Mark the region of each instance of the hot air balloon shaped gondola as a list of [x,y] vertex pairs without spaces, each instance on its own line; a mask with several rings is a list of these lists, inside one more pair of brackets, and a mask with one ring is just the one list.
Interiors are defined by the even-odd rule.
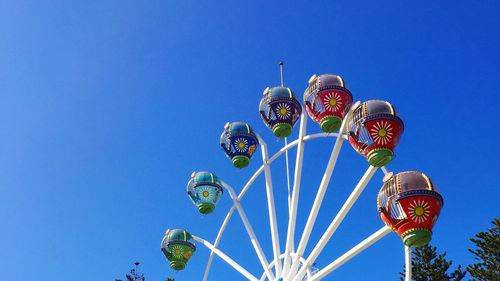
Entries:
[[243,168],[248,166],[251,158],[259,144],[257,137],[250,126],[246,123],[242,122],[234,122],[230,123],[226,123],[220,139],[220,144],[229,159],[231,159],[234,166],[238,168]]
[[193,240],[191,235],[185,230],[179,229],[175,229],[171,230],[167,230],[161,244],[161,249],[166,257],[170,262],[170,266],[175,270],[181,270],[185,268],[187,263],[195,251],[196,251],[196,247]]
[[263,97],[259,105],[259,110],[261,117],[268,128],[269,127],[273,132],[273,134],[279,138],[283,138],[288,137],[291,133],[294,125],[300,116],[302,109],[300,104],[295,97],[295,95],[288,87],[275,87],[271,88],[266,88],[263,93]]
[[347,88],[344,81],[340,76],[331,74],[324,74],[319,76],[313,75],[309,80],[309,84],[304,94],[304,100],[306,111],[311,118],[320,125],[321,129],[325,132],[332,132],[340,129],[342,121],[352,104],[353,98],[351,93]]
[[223,188],[221,183],[216,175],[212,173],[208,172],[193,172],[187,186],[187,191],[189,196],[193,202],[198,208],[199,212],[203,214],[207,214],[212,213],[219,199],[223,192]]
[[379,192],[377,203],[380,215],[385,224],[391,227],[402,239],[406,246],[415,247],[420,247],[428,244],[432,237],[432,229],[440,213],[443,203],[442,197],[436,190],[430,179],[423,173],[415,171],[403,172],[391,177],[385,181],[383,186]]
[[389,163],[394,158],[394,149],[399,141],[404,129],[404,125],[402,121],[396,114],[394,107],[388,101],[374,100],[370,100],[359,105],[354,111],[349,121],[348,127],[349,129],[349,141],[355,150],[366,157],[369,163],[373,166],[380,167]]

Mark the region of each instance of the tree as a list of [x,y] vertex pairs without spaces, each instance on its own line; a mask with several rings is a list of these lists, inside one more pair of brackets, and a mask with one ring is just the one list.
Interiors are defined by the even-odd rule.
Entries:
[[475,249],[469,249],[470,252],[475,255],[476,263],[468,266],[467,271],[472,275],[472,280],[487,281],[496,281],[500,280],[500,218],[496,218],[491,222],[495,225],[487,231],[478,233],[475,237],[470,239],[475,245]]
[[[129,281],[145,281],[145,279],[144,274],[140,273],[138,269],[138,267],[140,264],[140,262],[134,262],[135,268],[131,269],[129,274],[126,274],[126,280]],[[115,281],[123,281],[120,279],[115,279]]]
[[[416,281],[458,281],[463,279],[468,271],[462,271],[461,266],[449,273],[448,272],[452,263],[445,258],[446,252],[439,254],[437,252],[437,247],[429,245],[413,249],[412,272],[412,279]],[[400,280],[404,281],[405,277],[405,269],[400,274]]]

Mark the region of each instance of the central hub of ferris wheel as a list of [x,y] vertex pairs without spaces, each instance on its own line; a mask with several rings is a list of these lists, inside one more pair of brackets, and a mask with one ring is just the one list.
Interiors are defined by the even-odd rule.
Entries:
[[[220,142],[223,151],[237,169],[246,168],[260,146],[263,163],[239,193],[213,173],[206,171],[194,172],[187,183],[187,193],[199,212],[205,215],[212,213],[224,192],[228,193],[234,204],[227,215],[213,244],[182,229],[167,230],[161,244],[161,249],[174,270],[183,270],[196,250],[196,243],[206,246],[210,253],[203,280],[207,281],[214,255],[218,256],[249,280],[289,281],[320,280],[389,233],[394,232],[400,236],[405,247],[406,280],[411,280],[411,247],[420,247],[428,244],[432,236],[432,229],[438,217],[443,204],[443,199],[427,175],[418,171],[406,171],[394,174],[383,167],[393,160],[395,149],[404,131],[404,124],[391,103],[380,100],[353,103],[353,96],[340,76],[331,74],[312,75],[303,96],[303,105],[298,101],[294,92],[283,84],[283,64],[280,63],[281,85],[265,89],[259,105],[259,114],[265,124],[277,138],[285,138],[285,146],[273,155],[269,156],[266,142],[246,122],[229,122],[224,126]],[[323,268],[313,268],[314,263],[365,187],[379,168],[384,172],[384,183],[380,190],[376,201],[379,214],[384,226]],[[370,165],[309,255],[303,255],[344,140],[348,140],[354,150],[367,159]],[[326,169],[298,245],[294,245],[296,230],[296,222],[304,148],[305,142],[320,137],[332,137],[336,138]],[[273,184],[270,169],[271,163],[281,155],[286,154],[288,175],[288,150],[297,146],[292,192],[289,196],[289,216],[285,252],[281,252],[274,201]],[[262,275],[258,278],[217,248],[223,233],[235,209],[240,215],[263,270]],[[257,177],[263,172],[265,176],[267,201],[272,242],[273,258],[266,257],[240,202]],[[307,115],[319,126],[324,133],[306,135]],[[289,143],[287,139],[298,121],[300,119],[299,134],[297,139]]]

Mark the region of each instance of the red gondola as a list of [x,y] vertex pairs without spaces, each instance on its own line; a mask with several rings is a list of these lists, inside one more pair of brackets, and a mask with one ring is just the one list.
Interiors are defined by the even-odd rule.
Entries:
[[347,88],[344,81],[340,76],[331,74],[324,74],[319,76],[313,75],[309,80],[309,84],[304,94],[304,101],[307,113],[314,121],[318,123],[324,132],[332,132],[337,130],[341,127],[342,121],[351,106],[353,99],[351,92]]
[[404,126],[403,122],[396,114],[395,108],[388,101],[376,100],[370,100],[359,105],[353,112],[348,124],[349,132],[349,141],[356,151],[366,157],[370,164],[377,167],[385,166],[393,159],[395,146],[397,145],[404,130]]
[[402,239],[405,245],[416,247],[427,245],[431,239],[432,235],[432,229],[440,213],[443,203],[443,198],[436,190],[429,177],[423,173],[415,171],[406,171],[393,176],[386,180],[378,195],[377,205],[381,218],[385,224],[391,227]]

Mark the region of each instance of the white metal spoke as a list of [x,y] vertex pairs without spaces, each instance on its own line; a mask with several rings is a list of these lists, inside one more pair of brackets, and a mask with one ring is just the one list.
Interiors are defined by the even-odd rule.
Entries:
[[[219,244],[222,237],[222,235],[226,228],[230,219],[236,208],[236,204],[233,204],[232,208],[230,210],[226,216],[224,221],[220,229],[219,230],[217,237],[214,243],[214,247],[218,247],[218,243]],[[214,255],[214,251],[211,251],[205,270],[204,274],[203,281],[207,281],[208,280],[208,276],[213,261]]]
[[290,206],[289,211],[289,219],[288,223],[286,243],[283,270],[283,275],[286,276],[290,268],[291,262],[290,254],[294,249],[294,244],[296,221],[297,212],[300,189],[302,168],[304,149],[304,145],[305,141],[303,139],[306,133],[307,121],[307,115],[303,112],[301,116],[297,150],[296,163],[294,173],[294,181],[292,193],[292,197]]
[[250,236],[251,242],[254,248],[264,270],[269,279],[274,278],[274,276],[269,269],[269,264],[267,260],[260,244],[247,217],[241,205],[237,200],[236,194],[230,185],[222,181],[221,181],[224,187],[229,193],[238,211],[246,229],[249,236]]
[[407,246],[405,246],[405,281],[411,281],[412,279],[412,255],[411,248]]
[[252,281],[259,281],[259,279],[258,279],[241,266],[221,251],[215,247],[210,243],[207,241],[203,239],[193,235],[192,238],[196,241],[201,243],[224,260],[227,263],[244,276],[248,279]]
[[339,137],[337,138],[324,174],[321,182],[314,202],[307,221],[298,247],[296,252],[297,256],[293,261],[291,269],[288,273],[287,280],[290,276],[290,275],[297,271],[299,265],[298,258],[302,256],[305,249],[314,225],[331,177],[333,171],[341,148],[344,139],[341,136],[344,131],[347,124],[347,121],[352,113],[353,109],[357,106],[358,102],[354,104],[346,115],[342,123],[341,127],[339,131]]
[[[352,192],[339,211],[319,241],[314,248],[309,256],[306,260],[306,266],[311,265],[322,251],[328,242],[329,240],[343,220],[362,192],[377,170],[378,168],[373,166],[369,166],[365,173],[354,188]],[[297,275],[300,277],[304,275],[305,271],[303,267]],[[300,278],[296,279],[300,281]]]
[[[312,278],[308,281],[316,281],[320,280],[342,265],[361,252],[388,234],[392,232],[391,228],[387,226],[384,226],[376,232],[348,251],[334,261],[318,272],[312,276]],[[297,279],[293,279],[293,281],[299,280]]]
[[[226,216],[224,221],[219,231],[213,246],[217,247],[220,241],[230,219],[236,209],[236,207],[244,196],[245,194],[256,179],[262,172],[264,166],[261,166],[254,174],[249,180],[240,193],[235,201],[232,197],[233,201],[233,205],[230,210]],[[208,260],[204,275],[203,281],[207,281],[211,265],[213,261],[214,252],[211,252]]]
[[274,260],[276,263],[275,267],[277,276],[281,276],[282,272],[282,267],[280,261],[279,263],[280,247],[278,229],[274,198],[272,181],[271,172],[268,160],[268,155],[267,144],[258,136],[261,146],[262,156],[264,167],[265,178],[266,184],[266,190],[268,206],[270,228],[273,248]]
[[[291,203],[291,199],[290,182],[290,177],[289,164],[289,160],[288,151],[287,149],[285,153],[286,169],[287,184],[288,196],[288,205],[289,211],[290,213]],[[285,139],[285,146],[289,145],[288,144],[288,141],[286,137]]]
[[246,193],[253,183],[257,178],[264,170],[264,165],[262,165],[254,174],[240,192],[238,196],[238,201],[241,201]]

